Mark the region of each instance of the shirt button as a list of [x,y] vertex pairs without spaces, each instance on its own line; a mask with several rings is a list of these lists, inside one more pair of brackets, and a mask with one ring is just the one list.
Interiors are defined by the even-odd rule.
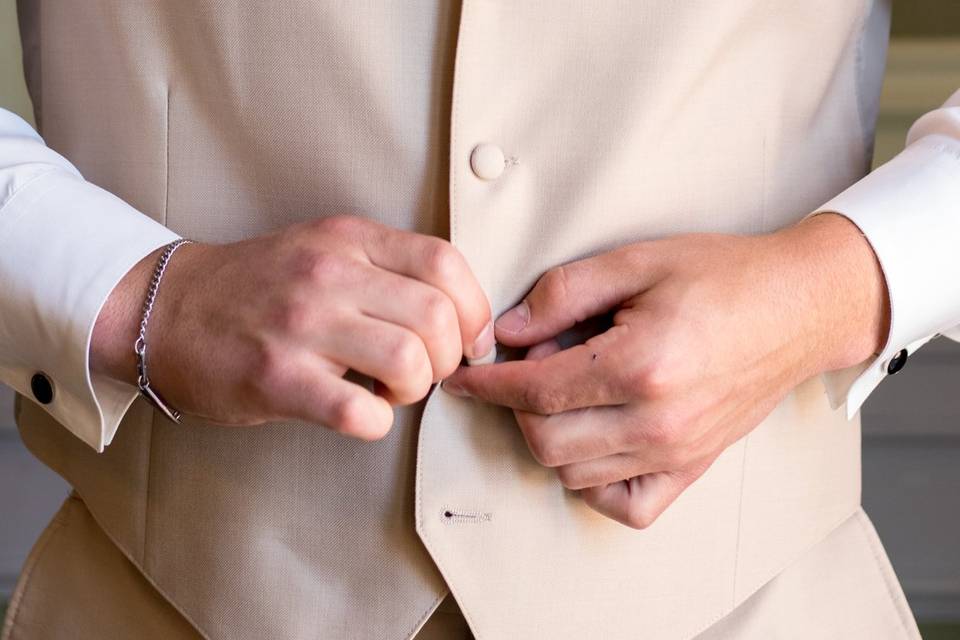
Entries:
[[908,353],[906,349],[902,349],[894,355],[888,362],[887,367],[887,372],[889,375],[893,375],[902,370],[905,365],[908,358]]
[[38,403],[45,405],[49,404],[53,401],[54,391],[53,384],[46,374],[40,372],[33,375],[31,379],[31,392]]
[[476,146],[473,150],[470,157],[470,165],[475,175],[482,180],[489,181],[495,180],[503,173],[505,166],[505,157],[501,149],[495,145],[487,143],[483,143]]

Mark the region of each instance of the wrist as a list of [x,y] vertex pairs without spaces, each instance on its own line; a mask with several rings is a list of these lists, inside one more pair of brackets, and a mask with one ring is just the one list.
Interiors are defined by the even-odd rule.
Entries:
[[164,248],[159,248],[146,256],[134,265],[113,289],[99,312],[92,335],[89,358],[91,372],[135,385],[137,375],[136,362],[133,346],[137,334],[144,296],[148,289],[154,267]]
[[889,300],[884,275],[872,247],[856,225],[840,214],[825,213],[808,218],[798,224],[773,234],[783,244],[803,293],[800,297],[804,307],[796,311],[809,322],[804,333],[810,340],[809,348],[813,369],[818,373],[850,367],[866,360],[880,352],[886,341],[889,330]]
[[[102,375],[131,384],[136,384],[138,368],[134,345],[137,340],[146,297],[157,268],[158,262],[166,247],[160,247],[137,262],[118,283],[105,302],[95,323],[90,346],[90,369],[92,373]],[[162,337],[161,327],[169,323],[170,308],[176,306],[176,301],[180,296],[180,281],[171,264],[155,302],[152,316],[157,318],[150,330],[152,346]],[[177,252],[176,263],[187,259],[190,246],[184,246]]]

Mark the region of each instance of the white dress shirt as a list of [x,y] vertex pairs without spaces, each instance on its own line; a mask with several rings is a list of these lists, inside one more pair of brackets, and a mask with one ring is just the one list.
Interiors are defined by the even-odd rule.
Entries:
[[[31,379],[42,372],[53,383],[54,395],[45,408],[64,426],[99,452],[110,443],[124,414],[137,395],[134,387],[91,373],[89,366],[90,337],[99,311],[115,285],[140,259],[179,236],[85,179],[70,162],[47,147],[30,125],[14,114],[0,109],[0,381],[31,398]],[[876,252],[886,279],[892,311],[888,340],[879,356],[854,367],[824,375],[833,407],[844,405],[850,418],[888,373],[889,361],[903,350],[910,354],[939,333],[960,341],[960,291],[939,284],[960,269],[960,102],[960,90],[940,108],[921,117],[910,130],[905,150],[814,212],[837,212],[849,218],[860,228]]]

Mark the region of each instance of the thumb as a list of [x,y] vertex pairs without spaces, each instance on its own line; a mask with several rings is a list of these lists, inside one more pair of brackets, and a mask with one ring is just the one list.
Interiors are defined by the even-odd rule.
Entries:
[[632,245],[604,254],[551,269],[542,276],[522,302],[499,317],[495,324],[496,338],[506,346],[521,347],[533,345],[552,338],[586,319],[606,312],[626,299],[645,289],[651,280],[650,265],[644,254],[649,243]]

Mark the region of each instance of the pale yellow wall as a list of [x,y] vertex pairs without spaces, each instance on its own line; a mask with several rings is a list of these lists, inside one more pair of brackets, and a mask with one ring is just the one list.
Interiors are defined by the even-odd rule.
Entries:
[[15,0],[0,0],[0,107],[15,112],[33,123],[32,110],[23,80],[20,43],[15,10]]

